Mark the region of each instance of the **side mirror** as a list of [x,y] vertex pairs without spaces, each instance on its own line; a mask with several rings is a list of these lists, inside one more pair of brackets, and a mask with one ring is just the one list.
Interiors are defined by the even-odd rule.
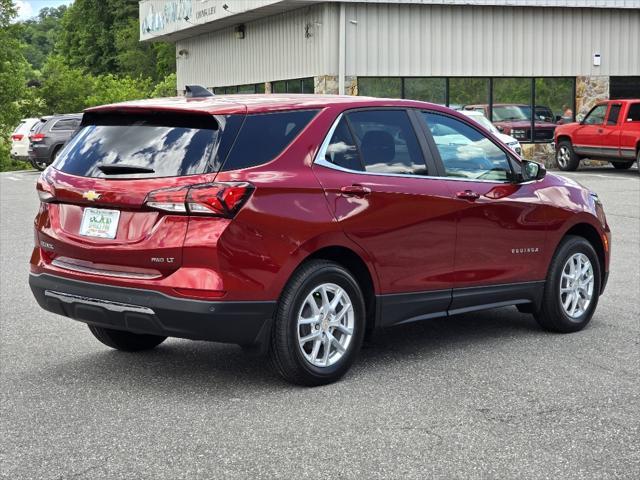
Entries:
[[546,168],[542,164],[532,161],[526,160],[522,160],[522,173],[521,175],[524,182],[536,180],[540,180],[544,178],[546,174]]
[[502,133],[504,131],[504,127],[499,125],[496,125],[497,130]]
[[584,114],[578,114],[576,117],[577,123],[578,121],[581,125],[583,123],[585,116],[584,118]]

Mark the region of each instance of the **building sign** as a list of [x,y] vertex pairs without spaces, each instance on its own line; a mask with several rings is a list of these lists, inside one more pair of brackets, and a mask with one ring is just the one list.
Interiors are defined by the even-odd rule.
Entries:
[[190,28],[195,26],[213,22],[234,15],[240,16],[248,11],[281,2],[282,0],[142,0],[139,7],[140,35],[140,40],[149,40]]

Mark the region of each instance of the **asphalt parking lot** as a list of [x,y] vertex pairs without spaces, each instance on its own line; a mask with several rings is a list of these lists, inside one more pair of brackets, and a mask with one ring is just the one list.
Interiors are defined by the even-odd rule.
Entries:
[[378,335],[343,381],[323,388],[305,389],[284,384],[263,359],[247,356],[236,346],[170,339],[154,351],[135,355],[111,351],[93,338],[85,325],[40,310],[27,285],[28,260],[33,240],[32,220],[36,210],[35,172],[0,174],[0,399],[0,477],[9,479],[308,478],[581,479],[640,478],[640,178],[637,168],[622,173],[611,168],[585,168],[567,175],[596,190],[603,201],[614,236],[610,282],[589,328],[568,336],[542,332],[531,317],[506,308],[398,327]]

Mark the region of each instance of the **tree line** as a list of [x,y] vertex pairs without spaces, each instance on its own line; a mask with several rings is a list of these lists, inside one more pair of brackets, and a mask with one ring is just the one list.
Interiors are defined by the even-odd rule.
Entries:
[[13,0],[0,0],[0,171],[24,167],[10,159],[10,135],[20,119],[60,113],[78,112],[90,106],[142,98],[174,95],[176,90],[175,61],[175,49],[172,43],[139,43],[138,3],[127,0],[76,0],[70,7],[44,8],[32,19],[16,23],[17,10]]

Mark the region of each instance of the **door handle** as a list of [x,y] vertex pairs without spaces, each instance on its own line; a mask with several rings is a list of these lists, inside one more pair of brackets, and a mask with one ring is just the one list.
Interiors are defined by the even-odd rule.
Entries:
[[478,199],[480,196],[480,194],[476,192],[469,190],[465,190],[457,193],[456,192],[456,197],[462,199],[470,201],[474,201]]
[[355,185],[345,186],[340,189],[341,194],[348,197],[349,196],[361,198],[366,196],[371,193],[371,189],[367,187],[361,185],[353,184]]

